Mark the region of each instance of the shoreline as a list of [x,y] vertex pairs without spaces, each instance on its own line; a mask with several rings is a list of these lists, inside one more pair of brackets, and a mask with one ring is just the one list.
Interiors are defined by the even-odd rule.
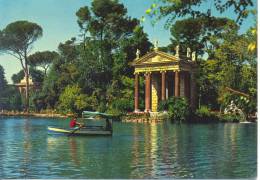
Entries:
[[64,115],[57,113],[42,113],[28,112],[30,113],[22,112],[18,112],[6,111],[2,111],[1,113],[0,111],[0,116],[15,116],[20,117],[18,116],[22,117],[20,116],[25,117],[36,117],[51,118],[67,118],[71,116],[69,115]]

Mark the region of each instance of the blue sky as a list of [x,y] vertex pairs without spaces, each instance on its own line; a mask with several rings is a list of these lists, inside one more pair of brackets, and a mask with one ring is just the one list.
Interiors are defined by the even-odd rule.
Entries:
[[[78,35],[79,33],[79,29],[76,20],[76,16],[75,14],[78,9],[83,6],[90,5],[91,0],[0,0],[0,29],[2,29],[9,23],[19,20],[27,20],[39,24],[43,29],[43,37],[34,44],[33,52],[37,51],[52,50],[57,50],[58,44]],[[151,41],[158,40],[159,42],[159,46],[167,45],[170,41],[170,34],[169,30],[164,29],[164,24],[165,20],[158,22],[156,26],[152,26],[148,17],[146,17],[146,21],[143,22],[144,30],[148,35]],[[128,8],[128,15],[132,17],[140,18],[145,15],[145,10],[148,9],[153,2],[153,0],[119,0]],[[12,82],[11,79],[12,74],[17,73],[21,68],[19,61],[12,57],[12,56],[0,54],[0,64],[5,68],[6,78],[10,84]],[[253,25],[254,21],[250,16],[243,24],[241,32],[246,31],[249,27]],[[236,15],[231,11],[221,15],[222,16],[233,17]],[[212,2],[204,5],[201,9],[205,9],[212,6]]]

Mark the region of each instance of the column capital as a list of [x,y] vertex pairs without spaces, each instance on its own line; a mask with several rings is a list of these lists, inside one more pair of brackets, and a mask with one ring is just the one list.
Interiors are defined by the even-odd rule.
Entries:
[[135,75],[137,74],[138,76],[140,72],[134,72],[134,76]]
[[153,72],[150,71],[148,71],[143,74],[148,75],[149,75]]
[[173,72],[180,72],[180,69],[175,69],[177,70],[173,70]]
[[160,73],[166,73],[166,70],[161,70]]

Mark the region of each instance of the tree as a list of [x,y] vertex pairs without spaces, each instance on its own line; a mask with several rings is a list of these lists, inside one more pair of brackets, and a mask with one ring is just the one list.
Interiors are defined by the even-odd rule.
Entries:
[[20,83],[20,82],[24,77],[24,71],[22,70],[21,69],[18,73],[14,74],[13,74],[11,78],[14,84]]
[[25,109],[27,113],[30,110],[28,109],[29,105],[29,81],[28,60],[28,55],[30,52],[32,48],[33,43],[42,36],[42,29],[38,24],[26,21],[18,21],[11,23],[8,25],[1,31],[0,36],[0,50],[7,54],[11,55],[20,61],[23,70],[25,75],[26,81],[26,93],[25,100],[26,98]]
[[[146,11],[146,13],[152,16],[157,16],[156,20],[160,19],[163,17],[167,17],[166,27],[170,27],[170,26],[174,21],[177,18],[181,18],[185,17],[186,18],[190,17],[194,18],[198,18],[202,17],[209,18],[213,17],[213,5],[219,13],[222,13],[231,9],[236,13],[236,17],[235,20],[236,22],[241,24],[245,18],[247,18],[251,10],[250,6],[251,7],[254,5],[252,0],[232,0],[228,1],[222,0],[207,0],[209,1],[199,0],[159,0],[158,3],[153,3],[150,8]],[[204,9],[200,8],[203,4],[204,5]]]
[[[38,70],[33,67],[30,67],[29,70],[33,82],[42,83],[44,79],[44,75],[42,71]],[[25,74],[24,76],[24,71],[22,70],[21,69],[18,73],[14,74],[13,74],[11,78],[14,84],[20,83],[20,81],[24,78]]]
[[245,34],[238,35],[238,28],[230,28],[227,26],[225,31],[219,36],[214,36],[214,35],[210,37],[210,42],[214,48],[212,50],[209,54],[208,60],[202,60],[198,61],[199,67],[198,83],[200,88],[200,96],[201,104],[210,105],[212,109],[217,109],[220,105],[224,106],[229,102],[225,102],[225,98],[227,94],[225,90],[227,86],[228,87],[236,90],[250,95],[250,104],[256,104],[257,75],[256,60],[256,52],[254,53],[248,50],[248,46],[252,41],[251,33],[251,29]]
[[[100,1],[94,0],[90,7],[82,7],[76,13],[80,30],[80,37],[71,39],[60,44],[58,48],[59,57],[54,60],[48,71],[43,83],[42,92],[35,96],[34,100],[35,104],[39,103],[38,109],[43,107],[52,108],[57,108],[65,113],[67,107],[72,111],[78,111],[75,105],[69,107],[64,95],[61,100],[61,94],[69,94],[68,91],[72,92],[72,87],[76,87],[80,88],[80,93],[87,96],[83,98],[87,105],[84,109],[106,111],[109,107],[120,108],[113,102],[121,97],[122,101],[118,103],[128,102],[131,94],[133,94],[133,82],[125,84],[126,79],[131,79],[133,75],[133,68],[127,64],[135,58],[136,48],[140,49],[142,55],[149,51],[151,45],[138,20],[127,16],[127,11],[125,7],[117,1],[109,0]],[[82,101],[78,101],[79,107]]]
[[5,89],[7,85],[7,80],[6,82],[4,69],[0,64],[0,92],[1,92]]
[[44,70],[44,74],[46,77],[47,71],[48,70],[50,65],[53,61],[53,60],[59,56],[55,51],[45,51],[41,52],[37,52],[29,56],[28,59],[29,64],[36,67],[40,67]]
[[200,18],[189,18],[176,21],[172,26],[170,30],[173,37],[171,40],[172,42],[172,46],[175,47],[179,44],[184,52],[186,52],[186,48],[190,47],[192,51],[196,51],[196,54],[202,55],[209,50],[212,44],[210,42],[210,38],[214,35],[215,37],[219,37],[226,31],[227,27],[231,29],[237,29],[238,26],[236,24],[233,20],[226,18],[220,18],[212,17],[208,18],[202,17],[198,17]]
[[116,0],[103,0],[105,1],[94,0],[91,5],[91,7],[81,7],[77,13],[79,26],[81,30],[81,36],[83,32],[89,36],[89,37],[84,36],[83,41],[77,49],[79,50],[80,54],[75,64],[77,64],[78,70],[81,74],[78,83],[82,88],[84,92],[90,95],[95,94],[101,107],[102,106],[108,107],[114,97],[120,98],[121,96],[119,92],[111,87],[123,88],[124,86],[120,77],[125,76],[133,76],[133,68],[127,64],[135,58],[135,53],[137,48],[140,49],[142,54],[145,54],[150,48],[151,44],[148,40],[147,35],[143,31],[142,27],[139,26],[139,20],[127,16],[127,9],[120,3]]
[[87,107],[87,97],[86,95],[81,93],[81,88],[77,85],[68,85],[62,93],[59,98],[59,108],[62,112],[66,113],[70,113],[73,112],[73,113],[81,111],[85,108]]
[[8,100],[6,97],[7,82],[5,78],[5,74],[4,69],[0,64],[0,109],[4,109],[8,103],[7,104]]
[[[101,1],[97,0],[93,0],[91,10],[87,7],[80,8],[76,14],[78,17],[78,22],[80,27],[82,31],[90,33],[91,37],[95,40],[96,48],[99,50],[98,55],[98,59],[97,59],[100,63],[103,72],[107,74],[111,74],[111,67],[113,60],[111,54],[112,50],[118,47],[118,43],[117,43],[120,39],[128,37],[133,31],[133,30],[138,23],[138,19],[132,19],[126,16],[127,11],[125,7],[116,0],[115,1],[109,0],[105,0]],[[83,41],[84,45],[87,42]],[[92,14],[92,16],[89,15]]]

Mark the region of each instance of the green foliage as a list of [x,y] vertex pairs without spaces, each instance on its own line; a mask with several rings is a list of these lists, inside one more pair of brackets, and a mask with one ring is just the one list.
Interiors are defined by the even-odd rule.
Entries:
[[4,109],[5,110],[20,110],[21,108],[21,98],[20,94],[18,90],[19,89],[14,86],[11,86],[7,84],[7,82],[5,78],[5,73],[3,68],[0,64],[0,110]]
[[33,54],[28,57],[28,63],[33,66],[36,67],[41,67],[44,71],[44,75],[48,74],[47,73],[47,71],[50,65],[56,57],[57,58],[58,58],[58,54],[54,51],[50,52],[52,51],[44,51],[42,52],[37,52]]
[[[222,100],[225,93],[225,88],[228,87],[232,88],[250,95],[250,102],[255,105],[256,103],[255,99],[256,95],[255,93],[257,78],[256,74],[257,70],[255,65],[256,63],[256,54],[253,54],[247,51],[247,47],[250,42],[251,38],[247,34],[239,35],[237,29],[230,29],[228,27],[226,32],[222,33],[221,38],[216,36],[212,36],[210,41],[215,48],[214,51],[209,51],[209,60],[205,61],[198,61],[199,65],[199,75],[197,79],[198,81],[200,100],[201,104],[211,104],[212,109],[218,109],[220,105],[224,105]],[[249,107],[249,104],[244,104]]]
[[45,95],[41,92],[36,91],[32,93],[31,92],[30,100],[31,98],[32,105],[32,109],[37,112],[41,112],[40,111],[47,108],[46,99]]
[[161,100],[158,105],[158,111],[163,111],[168,109],[168,103],[170,103],[166,100]]
[[196,114],[200,116],[209,116],[210,115],[210,111],[208,107],[206,106],[201,106],[200,108],[196,110]]
[[18,58],[20,52],[27,53],[28,49],[30,49],[34,41],[35,41],[42,36],[42,28],[38,25],[35,23],[30,22],[26,21],[17,21],[7,25],[3,30],[0,35],[0,49],[4,51],[4,52],[8,51],[14,54],[17,54]]
[[231,101],[233,101],[235,105],[244,112],[246,117],[247,117],[251,114],[253,114],[257,111],[256,107],[256,100],[251,97],[245,97],[240,95],[227,92],[223,93],[220,99],[219,99],[223,110],[225,108],[229,105],[230,105]]
[[0,92],[1,92],[5,89],[7,85],[7,80],[6,82],[4,69],[0,64]]
[[242,121],[241,116],[234,114],[221,114],[219,117],[219,121],[222,122],[238,122]]
[[182,122],[187,120],[190,114],[190,109],[188,103],[186,99],[182,97],[172,97],[165,101],[162,101],[159,105],[159,109],[160,111],[164,110],[168,111],[169,116],[171,120],[176,121]]
[[209,108],[206,106],[202,106],[198,109],[197,109],[195,113],[190,119],[191,122],[208,123],[217,122],[219,118],[218,117],[216,113],[215,112],[211,112]]
[[22,70],[21,69],[18,73],[14,74],[13,74],[11,78],[14,84],[18,83],[23,79],[24,75],[24,71]]
[[118,115],[122,115],[127,113],[128,112],[134,111],[133,110],[133,106],[134,108],[133,101],[129,101],[129,99],[117,99],[112,102],[110,113],[111,112],[113,112],[113,114]]
[[[193,1],[187,0],[160,0],[159,3],[153,3],[149,9],[145,12],[151,16],[156,16],[156,20],[160,19],[163,17],[167,17],[166,26],[167,27],[173,23],[176,18],[190,17],[195,18],[203,17],[208,18],[212,18],[216,12],[214,12],[216,8],[216,11],[220,14],[230,10],[234,11],[237,15],[235,18],[236,22],[240,23],[241,24],[245,18],[247,18],[251,9],[253,5],[253,1],[251,0],[246,0],[228,1],[222,0],[214,1],[192,0]],[[202,10],[198,7],[209,7]],[[213,3],[210,6],[209,3]],[[214,9],[214,11],[211,10]]]
[[[138,47],[143,55],[150,49],[151,44],[148,40],[147,34],[143,33],[143,28],[139,26],[139,20],[127,16],[127,10],[123,5],[117,1],[106,0],[102,1],[94,0],[90,7],[82,7],[76,12],[77,20],[80,30],[80,39],[73,38],[59,45],[58,50],[59,56],[53,60],[44,79],[41,91],[33,97],[35,106],[40,106],[36,109],[47,108],[57,108],[65,113],[70,111],[75,112],[83,108],[90,110],[97,110],[102,112],[111,111],[126,112],[126,109],[132,109],[133,101],[133,95],[134,83],[132,78],[133,74],[133,67],[128,65],[135,57],[136,50]],[[80,93],[85,97],[79,96],[81,99],[75,99],[76,89],[80,89]],[[37,62],[45,58],[38,54],[29,59],[37,59]],[[143,95],[143,90],[139,93]],[[71,98],[65,98],[66,96]],[[124,102],[129,101],[129,103]]]
[[10,86],[9,86],[7,91],[7,95],[8,101],[7,108],[4,109],[13,110],[22,110],[22,98],[20,93],[18,89],[16,88],[18,87]]
[[[7,25],[1,32],[0,30],[0,51],[9,54],[13,56],[20,61],[21,64],[26,77],[30,76],[29,75],[28,69],[28,54],[32,48],[33,47],[33,43],[42,36],[42,29],[38,24],[26,21],[17,21]],[[29,95],[28,78],[26,78],[26,95],[25,108],[27,112],[29,108]]]
[[8,104],[8,100],[6,96],[7,92],[6,93],[7,89],[7,82],[5,78],[5,74],[4,69],[0,64],[0,109],[4,109],[6,108]]
[[[43,72],[32,67],[30,67],[30,75],[32,78],[33,82],[42,83],[44,79],[44,76]],[[20,83],[20,82],[24,77],[24,72],[25,71],[21,70],[17,73],[12,75],[12,77],[11,77],[14,84]]]
[[87,105],[86,95],[81,93],[81,89],[76,85],[70,85],[65,88],[65,89],[61,94],[59,98],[59,105],[58,107],[61,112],[66,113],[73,113],[78,112],[83,110],[87,107],[88,103]]
[[196,51],[197,54],[202,55],[205,53],[205,48],[208,47],[211,35],[220,36],[223,31],[225,31],[225,27],[226,27],[228,23],[230,28],[237,28],[237,25],[231,20],[226,18],[204,17],[199,17],[197,18],[189,18],[181,20],[176,21],[175,24],[172,25],[171,29],[171,33],[174,38],[175,39],[171,39],[172,43],[174,47],[179,44],[181,44],[181,51],[183,51],[183,53],[186,53],[186,48],[190,47],[192,51]]
[[177,97],[172,97],[174,98],[170,98],[168,107],[168,111],[170,118],[174,121],[180,121],[178,122],[186,121],[189,115],[190,111],[189,106],[186,99],[185,98]]

